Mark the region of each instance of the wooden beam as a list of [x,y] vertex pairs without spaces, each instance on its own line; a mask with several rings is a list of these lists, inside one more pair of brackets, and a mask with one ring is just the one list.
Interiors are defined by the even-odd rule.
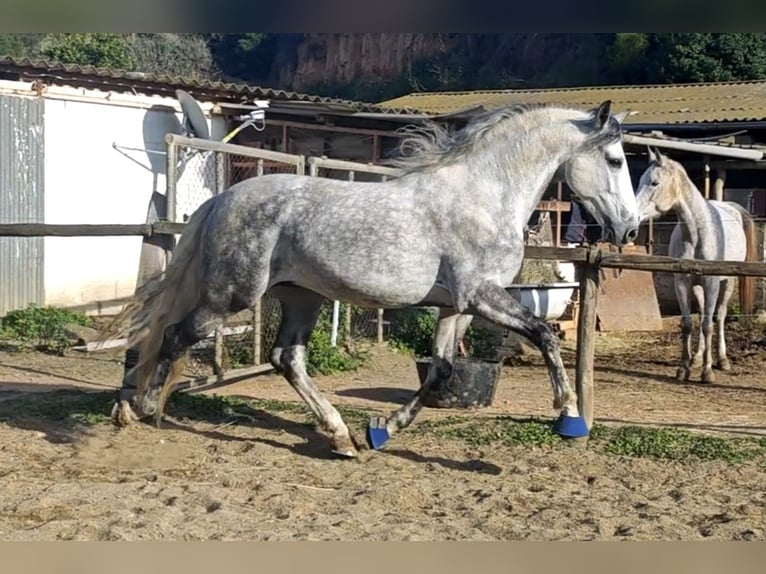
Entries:
[[268,122],[270,125],[285,126],[308,130],[335,132],[366,135],[370,136],[375,135],[384,137],[399,138],[406,137],[406,134],[383,130],[358,128],[331,126],[299,122],[287,120],[269,119]]
[[583,263],[580,267],[580,284],[579,313],[577,325],[577,339],[575,385],[578,396],[578,408],[589,430],[593,427],[594,415],[594,358],[597,321],[597,305],[599,274],[599,268],[595,265]]
[[0,224],[0,236],[31,237],[49,236],[54,237],[103,236],[149,236],[161,234],[181,234],[185,227],[185,223],[157,222],[149,224],[65,224],[26,223]]
[[212,376],[180,382],[175,386],[175,390],[192,394],[199,392],[230,385],[244,379],[275,371],[274,367],[268,363],[258,365],[239,369],[231,370],[220,376]]

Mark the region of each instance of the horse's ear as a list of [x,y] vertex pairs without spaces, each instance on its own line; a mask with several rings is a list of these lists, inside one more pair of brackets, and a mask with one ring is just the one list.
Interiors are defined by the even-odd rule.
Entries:
[[648,154],[650,162],[653,162],[660,166],[662,165],[662,155],[660,151],[656,147],[650,146],[648,149]]
[[629,111],[623,111],[618,113],[613,116],[617,121],[620,124],[622,124],[623,120],[629,115]]
[[600,129],[604,127],[607,123],[610,116],[611,110],[611,100],[605,100],[597,109],[595,115],[597,128]]

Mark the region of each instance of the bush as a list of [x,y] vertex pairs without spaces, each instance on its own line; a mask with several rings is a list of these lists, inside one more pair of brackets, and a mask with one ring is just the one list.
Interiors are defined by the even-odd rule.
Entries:
[[437,321],[435,316],[430,310],[416,309],[408,309],[400,312],[396,321],[392,321],[389,337],[389,343],[395,348],[412,354],[416,357],[430,357],[433,353],[433,337]]
[[60,354],[71,344],[66,331],[66,325],[90,326],[92,322],[88,316],[52,306],[42,307],[32,304],[25,309],[15,310],[10,312],[0,319],[0,340],[20,344],[20,346]]
[[[346,305],[341,305],[340,310],[338,339],[335,347],[331,346],[332,312],[332,303],[324,302],[317,323],[308,344],[306,361],[308,374],[312,376],[319,374],[327,375],[335,373],[355,370],[361,366],[367,358],[367,354],[360,350],[351,348],[347,343],[342,327],[347,311]],[[225,344],[229,362],[232,367],[237,367],[253,363],[253,347],[250,343],[253,334],[249,333],[243,336],[233,337],[227,337]],[[273,332],[277,331],[279,327],[279,321],[275,314],[265,318],[265,328]]]
[[[389,339],[390,344],[396,348],[412,354],[418,358],[431,357],[433,353],[433,339],[438,318],[431,311],[422,309],[409,309],[401,312],[396,321],[392,323]],[[496,356],[492,333],[487,329],[479,327],[469,326],[465,334],[464,340],[468,354],[477,358],[492,359]]]

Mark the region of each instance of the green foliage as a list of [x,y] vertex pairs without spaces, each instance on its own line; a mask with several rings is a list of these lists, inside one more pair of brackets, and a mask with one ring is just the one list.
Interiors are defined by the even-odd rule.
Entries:
[[318,321],[307,346],[307,367],[309,375],[322,374],[326,375],[339,372],[356,370],[362,365],[367,357],[366,353],[347,344],[343,327],[347,311],[347,305],[340,305],[338,337],[336,347],[331,346],[332,312],[332,305],[327,303],[322,306]]
[[44,38],[41,51],[43,56],[55,62],[110,68],[124,70],[133,70],[133,63],[126,39],[123,35],[107,33],[67,33],[65,34],[50,34]]
[[396,320],[392,322],[388,338],[389,344],[398,349],[412,354],[416,357],[430,357],[433,353],[433,337],[436,325],[436,317],[431,311],[422,309],[406,309],[399,313]]
[[[340,305],[339,326],[337,344],[334,348],[331,344],[332,314],[332,303],[326,302],[322,307],[317,323],[307,346],[307,355],[306,360],[308,373],[313,376],[317,374],[329,375],[335,373],[356,370],[364,363],[368,356],[366,352],[348,344],[343,328],[347,311],[347,305]],[[253,364],[253,356],[252,333],[240,336],[225,337],[225,350],[229,365],[235,367]],[[279,319],[272,315],[265,326],[266,331],[276,332],[279,327]],[[360,312],[357,308],[353,312]]]
[[[392,323],[388,338],[389,344],[399,350],[413,355],[418,358],[431,357],[433,353],[433,339],[437,323],[436,315],[429,310],[421,309],[407,309],[400,312]],[[464,339],[467,353],[473,357],[487,359],[494,359],[496,355],[496,350],[493,333],[489,330],[471,325],[466,331]]]
[[[303,34],[284,34],[250,33],[239,34],[223,33],[211,33],[205,37],[215,66],[227,77],[248,82],[273,84],[281,78],[275,78],[275,66],[282,66],[292,60],[292,55],[298,43],[302,38]],[[280,85],[285,89],[291,89],[290,85]]]
[[[673,428],[655,428],[631,426],[611,427],[596,424],[591,431],[588,448],[609,454],[637,458],[650,458],[679,461],[694,460],[712,461],[719,460],[731,464],[736,464],[757,459],[766,459],[766,438],[726,438],[693,433]],[[524,446],[532,447],[564,445],[568,442],[552,431],[551,423],[536,418],[522,419],[514,417],[502,416],[470,421],[460,417],[452,417],[439,421],[427,421],[416,426],[417,432],[434,433],[438,436],[461,441],[472,446],[483,446],[498,444],[510,447]]]
[[[766,461],[766,437],[750,438],[727,438],[694,433],[677,429],[628,426],[606,426],[596,424],[592,429],[587,448],[608,455],[679,461],[721,461],[731,465],[750,461]],[[477,418],[455,415],[443,418],[418,422],[408,431],[460,442],[476,447],[499,445],[510,448],[561,448],[569,443],[551,430],[551,421],[535,418],[521,418],[506,416]],[[0,420],[45,419],[72,426],[107,424],[115,396],[112,391],[90,392],[65,390],[8,398],[0,402]],[[173,393],[168,400],[168,412],[176,417],[207,421],[214,424],[262,420],[257,411],[294,414],[309,420],[314,418],[306,405],[299,401],[283,401],[268,399],[246,399],[224,396],[191,395],[183,393]],[[338,410],[346,420],[355,425],[365,425],[372,413],[363,409],[342,407]]]
[[0,56],[9,56],[18,58],[25,57],[34,57],[39,55],[39,49],[40,43],[44,35],[39,34],[5,33],[0,35]]
[[15,310],[10,312],[0,319],[0,340],[17,343],[24,347],[32,348],[48,352],[62,353],[71,343],[64,328],[68,325],[91,326],[91,320],[88,316],[52,306],[42,307],[35,305],[30,305],[25,309]]
[[613,43],[608,50],[608,56],[615,79],[622,83],[675,83],[724,81],[757,79],[766,77],[766,33],[620,33],[615,35]]
[[750,440],[735,439],[707,436],[674,429],[652,429],[630,426],[613,429],[606,438],[604,448],[609,453],[635,457],[648,457],[675,460],[684,460],[692,458],[703,460],[721,460],[731,463],[741,463],[763,453],[757,442]]
[[495,337],[491,330],[471,325],[466,331],[464,339],[467,353],[471,356],[477,358],[494,360],[496,357],[496,350]]
[[216,70],[210,49],[204,37],[199,34],[177,33],[136,33],[127,35],[126,40],[127,50],[135,70],[146,73],[179,76],[186,80],[203,79],[213,76]]

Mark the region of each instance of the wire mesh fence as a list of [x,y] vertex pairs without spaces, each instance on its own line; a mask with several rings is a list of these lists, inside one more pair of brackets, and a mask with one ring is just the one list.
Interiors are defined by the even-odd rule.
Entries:
[[[304,156],[285,154],[262,149],[197,139],[171,138],[168,144],[168,217],[171,221],[186,222],[194,211],[209,198],[246,179],[276,173],[305,174]],[[188,375],[196,377],[220,374],[229,370],[252,365],[258,365],[268,361],[268,354],[276,338],[281,315],[280,303],[274,297],[266,296],[257,302],[255,306],[226,319],[223,326],[208,338],[193,346],[188,356],[186,370]]]

